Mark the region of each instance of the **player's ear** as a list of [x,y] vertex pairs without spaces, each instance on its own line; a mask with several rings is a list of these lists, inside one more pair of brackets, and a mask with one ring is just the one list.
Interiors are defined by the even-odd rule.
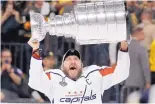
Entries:
[[42,61],[43,65],[47,64],[46,63],[46,60],[44,58]]

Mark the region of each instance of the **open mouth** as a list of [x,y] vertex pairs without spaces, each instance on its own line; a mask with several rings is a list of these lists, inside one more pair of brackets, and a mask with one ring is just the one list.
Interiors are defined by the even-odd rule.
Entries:
[[71,69],[69,70],[75,70],[77,68],[73,66],[69,68]]

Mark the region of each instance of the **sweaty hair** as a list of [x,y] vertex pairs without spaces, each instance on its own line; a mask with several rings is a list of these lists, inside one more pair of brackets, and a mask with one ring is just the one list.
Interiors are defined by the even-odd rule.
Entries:
[[11,54],[11,52],[8,48],[4,48],[1,52],[1,54],[4,52],[10,52]]
[[134,33],[142,31],[144,27],[144,24],[140,24],[136,26],[132,29],[131,34],[135,34]]
[[8,48],[4,48],[1,52],[5,52],[6,51],[11,52]]
[[140,17],[142,18],[143,15],[146,15],[150,18],[152,18],[152,12],[146,11],[144,11],[142,12]]

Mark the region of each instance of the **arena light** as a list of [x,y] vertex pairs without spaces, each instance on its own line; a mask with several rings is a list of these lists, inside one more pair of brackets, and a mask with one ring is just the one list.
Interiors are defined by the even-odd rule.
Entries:
[[51,36],[52,35],[70,37],[74,38],[79,44],[98,44],[108,42],[108,43],[112,42],[116,42],[120,41],[125,40],[127,39],[126,20],[126,15],[125,6],[123,1],[111,1],[107,2],[102,2],[84,3],[75,5],[73,9],[70,13],[65,13],[62,15],[55,15],[51,14],[48,22],[45,22],[43,17],[41,14],[37,13],[30,13],[31,22],[32,38],[36,39],[39,41],[43,40],[47,32],[49,32]]

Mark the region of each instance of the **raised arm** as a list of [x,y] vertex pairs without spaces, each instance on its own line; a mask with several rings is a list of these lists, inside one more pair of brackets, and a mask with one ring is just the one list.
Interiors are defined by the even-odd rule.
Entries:
[[103,86],[102,84],[104,90],[109,88],[114,85],[119,83],[125,80],[129,75],[130,62],[128,50],[127,42],[121,42],[120,45],[120,52],[119,50],[118,55],[117,64],[115,66],[111,67],[105,67],[99,71],[103,78],[103,84],[102,82]]
[[41,57],[39,53],[39,42],[32,42],[31,38],[28,43],[33,49],[33,51],[30,64],[29,77],[29,81],[28,85],[32,88],[41,92],[45,94],[47,95],[45,96],[49,96],[49,94],[51,87],[50,81],[48,77],[44,71],[43,70],[42,65],[42,61]]

